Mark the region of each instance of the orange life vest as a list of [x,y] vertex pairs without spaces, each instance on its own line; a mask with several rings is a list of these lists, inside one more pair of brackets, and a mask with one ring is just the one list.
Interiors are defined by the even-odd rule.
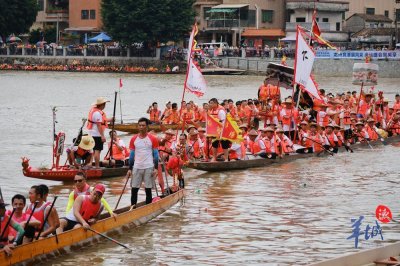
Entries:
[[378,135],[374,129],[368,125],[367,126],[366,124],[365,129],[367,132],[369,136],[370,140],[373,140],[374,141],[378,139]]
[[87,150],[81,149],[83,148],[78,147],[76,151],[74,153],[75,157],[83,158],[89,154],[90,152]]
[[285,115],[282,115],[281,120],[282,118],[282,124],[290,126],[291,124],[291,119],[293,118],[296,124],[297,116],[296,112],[294,108],[291,109],[283,108],[284,112],[285,110]]
[[94,124],[95,124],[92,120],[93,114],[96,112],[100,112],[101,116],[102,114],[102,119],[101,126],[103,129],[108,128],[107,118],[105,112],[104,112],[96,107],[94,107],[89,111],[88,118],[87,129],[92,129]]
[[165,120],[166,123],[169,124],[178,124],[180,121],[179,115],[178,111],[174,110],[176,111],[171,111],[171,113]]
[[264,85],[262,85],[261,87],[260,85],[259,92],[259,99],[260,101],[264,101],[265,102],[267,100],[269,92],[268,94],[268,87]]
[[321,141],[321,137],[319,133],[317,133],[314,135],[311,134],[311,131],[310,134],[308,136],[309,139],[307,139],[307,147],[312,147],[314,152],[321,152],[323,149],[323,143]]
[[336,132],[338,133],[335,133],[338,140],[338,146],[343,146],[344,140],[344,139],[341,132]]
[[351,118],[350,111],[351,113],[351,108],[346,108],[348,109],[344,109],[343,114],[344,112],[343,123],[345,125],[351,125]]
[[281,146],[284,154],[285,153],[292,153],[294,152],[294,148],[293,150],[291,143],[289,141],[288,137],[285,135],[283,135],[281,139]]
[[329,123],[329,117],[326,113],[325,115],[322,119],[320,115],[320,110],[317,114],[317,124],[320,126],[324,126],[326,127]]
[[84,220],[87,221],[92,218],[96,217],[100,210],[101,204],[100,200],[96,203],[95,204],[90,201],[90,197],[89,195],[85,195],[79,212]]
[[359,114],[363,115],[363,117],[365,117],[367,112],[371,107],[371,103],[366,103],[368,102],[362,101],[364,102],[360,105],[358,113]]
[[8,236],[10,233],[10,227],[11,223],[6,227],[7,223],[10,218],[10,216],[6,214],[0,219],[2,219],[0,225],[1,234],[3,234],[3,239],[0,239],[0,243],[4,244],[8,243]]
[[198,139],[194,140],[188,140],[188,144],[190,149],[190,152],[192,152],[192,156],[195,158],[200,158],[201,154],[200,144],[200,140]]
[[149,113],[150,117],[150,121],[155,122],[159,122],[160,118],[161,111],[159,110],[151,109]]
[[[124,161],[127,156],[127,149],[126,147],[122,147],[123,149],[121,150],[119,149],[115,143],[116,142],[113,142],[112,151],[112,156],[114,160],[120,160]],[[118,137],[116,141],[119,142],[120,139]],[[110,147],[111,143],[110,142],[108,146]]]
[[265,148],[266,153],[274,153],[275,151],[275,144],[274,137],[270,138],[272,139],[264,138],[263,141],[265,145],[266,149]]

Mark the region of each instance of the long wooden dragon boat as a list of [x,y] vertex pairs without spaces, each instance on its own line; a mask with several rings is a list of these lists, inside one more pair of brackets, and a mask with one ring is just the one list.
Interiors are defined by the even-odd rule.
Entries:
[[[259,158],[254,159],[233,161],[223,162],[209,162],[197,161],[189,162],[187,165],[188,168],[191,168],[204,171],[215,172],[235,170],[241,170],[250,168],[270,166],[270,165],[287,163],[298,159],[307,158],[317,156],[326,156],[329,152],[324,151],[320,153],[309,153],[301,154],[295,153],[285,156],[282,158],[269,159]],[[349,147],[353,150],[362,149],[367,149],[373,147],[384,145],[392,143],[400,142],[400,136],[396,136],[385,139],[384,141],[378,140],[367,143],[357,143]],[[345,147],[340,147],[339,152],[346,151]]]
[[400,258],[399,260],[400,252],[400,241],[392,244],[386,245],[382,247],[376,248],[355,253],[324,261],[311,264],[308,266],[338,266],[336,265],[345,266],[371,266],[396,265],[400,265]]
[[[64,232],[55,236],[48,237],[40,240],[18,246],[13,251],[12,256],[7,256],[4,251],[0,251],[0,265],[12,265],[28,261],[32,265],[38,265],[41,260],[45,260],[47,256],[52,256],[60,254],[64,254],[67,252],[66,248],[71,247],[81,247],[85,244],[98,237],[94,232],[84,230],[83,227]],[[102,214],[101,219],[96,224],[92,225],[93,229],[101,233],[112,231],[125,226],[138,226],[145,223],[163,213],[183,198],[185,194],[185,190],[183,189],[164,197],[157,201],[147,205],[140,203],[136,209],[130,210],[130,206],[116,210],[118,215],[115,219],[107,213]]]

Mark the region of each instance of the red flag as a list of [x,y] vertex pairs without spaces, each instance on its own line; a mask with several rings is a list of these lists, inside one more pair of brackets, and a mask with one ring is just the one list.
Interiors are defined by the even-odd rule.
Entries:
[[222,128],[222,124],[214,118],[214,117],[207,113],[206,118],[206,133],[208,137],[215,137],[219,138],[221,136]]
[[315,35],[320,36],[321,34],[321,32],[316,19],[316,10],[314,10],[313,16],[312,21],[313,19],[312,23],[313,27],[312,25],[312,31],[313,35]]
[[238,126],[236,122],[236,120],[235,122],[229,113],[228,113],[225,121],[221,136],[221,140],[222,139],[228,140],[234,142],[239,142],[243,141],[243,138],[241,134],[241,131]]
[[122,79],[120,77],[119,83],[119,87],[122,88],[123,86]]

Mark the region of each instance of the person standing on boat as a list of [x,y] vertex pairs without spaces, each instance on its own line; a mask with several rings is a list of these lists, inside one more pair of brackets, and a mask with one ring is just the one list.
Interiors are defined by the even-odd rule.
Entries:
[[[224,125],[226,118],[226,113],[225,109],[221,106],[219,104],[217,98],[213,98],[209,100],[210,114],[212,116],[218,120],[223,125]],[[226,140],[214,139],[212,143],[213,151],[213,156],[212,161],[216,161],[217,157],[217,154],[218,146],[221,145],[224,155],[224,160],[228,162],[228,150],[230,145],[230,141]]]
[[[44,189],[44,187],[39,185],[40,186],[32,186],[29,192],[29,199],[31,203],[27,208],[26,212],[29,216],[32,213],[36,200],[38,203],[34,212],[32,216],[37,220],[43,225],[45,222],[45,218],[48,214],[48,219],[43,230],[40,235],[41,238],[46,237],[51,235],[59,226],[59,221],[57,213],[54,205],[49,216],[48,213],[51,207],[51,202],[46,202],[46,192]],[[39,232],[39,228],[36,228],[35,237]]]
[[154,180],[154,178],[157,174],[159,156],[158,147],[159,145],[157,137],[154,136],[148,133],[148,120],[142,117],[138,121],[138,127],[139,133],[133,136],[130,141],[130,146],[129,169],[127,173],[127,179],[133,174],[131,182],[131,205],[136,207],[138,192],[143,180],[145,184],[146,204],[152,203],[152,191]]
[[[74,178],[74,180],[75,184],[74,189],[69,195],[68,201],[66,209],[66,214],[68,214],[72,208],[74,203],[74,202],[78,196],[83,195],[90,195],[90,194],[93,189],[87,182],[86,176],[84,172],[78,171]],[[116,218],[116,214],[113,211],[108,203],[105,198],[101,197],[101,202],[106,210],[110,213],[111,216],[115,216]]]
[[90,193],[90,195],[81,195],[76,198],[72,208],[66,216],[60,219],[60,226],[57,230],[57,234],[58,233],[80,227],[88,228],[95,223],[98,219],[103,209],[103,204],[100,202],[105,192],[105,186],[102,184],[97,184],[94,188]]
[[149,114],[150,118],[149,118],[152,124],[156,124],[160,123],[161,113],[161,112],[158,108],[158,104],[157,102],[153,102],[151,106],[148,107],[147,113]]
[[[4,203],[3,199],[0,199],[0,219],[1,233],[2,239],[0,239],[0,251],[3,250],[7,255],[11,255],[12,254],[12,250],[17,244],[23,236],[24,234],[24,230],[21,225],[14,221],[13,217],[10,217],[10,215],[6,214],[6,206],[9,205]],[[17,238],[13,243],[9,243],[9,239],[11,231],[11,227],[18,231]],[[11,219],[9,223],[9,219]]]
[[297,123],[298,117],[298,112],[297,108],[293,106],[293,101],[291,98],[287,98],[284,103],[284,108],[280,111],[280,115],[283,129],[284,130],[284,134],[290,138],[290,139],[294,140],[295,136],[295,131]]
[[94,151],[94,155],[95,167],[99,169],[100,163],[100,155],[103,148],[103,143],[106,142],[105,129],[108,128],[108,122],[114,121],[114,118],[107,118],[104,111],[106,103],[110,101],[102,97],[98,97],[96,101],[92,106],[93,106],[89,112],[88,119],[87,128],[90,134],[93,138],[95,142]]

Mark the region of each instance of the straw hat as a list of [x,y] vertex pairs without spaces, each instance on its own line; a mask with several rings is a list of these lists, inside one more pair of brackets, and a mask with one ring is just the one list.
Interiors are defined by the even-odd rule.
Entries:
[[274,128],[270,126],[267,127],[263,129],[261,129],[261,131],[266,132],[274,132]]
[[99,97],[95,100],[97,101],[91,105],[93,105],[98,106],[107,102],[111,102],[110,101],[103,97]]
[[202,127],[199,127],[197,130],[200,132],[206,132],[206,129]]
[[354,125],[358,126],[356,125],[360,125],[364,126],[364,123],[360,121],[359,121]]
[[307,121],[303,121],[299,124],[302,125],[308,125]]
[[165,133],[165,134],[174,135],[177,133],[173,130],[171,129],[168,129]]
[[308,125],[311,127],[317,127],[317,124],[314,122],[312,122]]
[[187,132],[189,133],[192,128],[196,129],[197,128],[193,125],[188,125],[186,129]]
[[95,144],[95,142],[92,136],[88,135],[84,136],[82,136],[81,140],[78,146],[78,147],[83,149],[85,150],[89,150],[94,148]]
[[326,128],[330,127],[333,128],[336,126],[332,123],[331,123],[327,125]]
[[246,128],[247,130],[247,126],[248,127],[246,123],[244,123],[240,125],[237,127],[242,128]]
[[284,133],[284,131],[282,127],[278,126],[276,130],[276,133]]
[[374,122],[376,121],[372,118],[368,118],[367,122]]
[[258,132],[255,130],[253,129],[249,131],[248,135],[251,136],[258,136]]
[[292,104],[293,102],[294,101],[290,98],[288,98],[283,102],[286,104]]
[[389,101],[389,99],[385,98],[383,99],[383,103],[388,103]]
[[191,131],[189,135],[191,136],[196,135],[200,132],[197,131],[197,129],[193,129],[195,130]]

